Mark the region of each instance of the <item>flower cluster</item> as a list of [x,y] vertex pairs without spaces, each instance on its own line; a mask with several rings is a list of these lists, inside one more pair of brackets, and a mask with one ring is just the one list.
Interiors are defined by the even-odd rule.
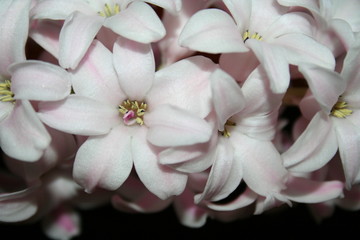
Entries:
[[51,239],[70,239],[80,233],[80,217],[76,209],[86,209],[109,203],[117,210],[145,213],[160,211],[170,206],[174,207],[179,220],[185,226],[202,227],[209,216],[222,222],[262,213],[278,206],[299,203],[309,204],[318,219],[330,216],[335,206],[356,211],[360,208],[360,35],[360,1],[356,0],[69,0],[2,0],[0,4],[0,146],[3,154],[0,177],[0,222],[44,221],[44,230]]

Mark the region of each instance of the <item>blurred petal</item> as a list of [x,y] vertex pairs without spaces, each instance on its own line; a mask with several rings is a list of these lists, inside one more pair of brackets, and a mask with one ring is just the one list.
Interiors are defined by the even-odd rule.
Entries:
[[70,239],[79,235],[81,231],[81,222],[79,214],[73,210],[69,209],[65,209],[64,207],[59,207],[52,212],[44,218],[43,224],[44,232],[49,238],[54,239]]

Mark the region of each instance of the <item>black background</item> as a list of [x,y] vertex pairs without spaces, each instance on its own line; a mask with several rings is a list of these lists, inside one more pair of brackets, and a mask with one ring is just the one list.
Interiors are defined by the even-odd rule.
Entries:
[[[327,218],[321,223],[317,223],[312,216],[307,205],[300,204],[290,208],[286,207],[278,211],[272,211],[266,212],[260,215],[255,215],[245,219],[241,219],[226,223],[211,219],[208,219],[204,227],[195,229],[183,226],[179,222],[172,207],[170,207],[158,213],[144,214],[134,214],[124,213],[114,209],[112,206],[105,206],[90,210],[80,212],[82,219],[82,232],[80,236],[72,238],[73,240],[88,239],[94,240],[99,239],[131,239],[135,238],[146,239],[156,239],[160,238],[179,239],[260,239],[264,238],[285,239],[324,239],[328,238],[332,239],[340,237],[341,239],[353,237],[358,238],[360,229],[360,212],[348,211],[338,208],[336,208],[334,213],[331,217]],[[0,227],[1,239],[22,239],[25,237],[31,237],[31,239],[47,239],[41,228],[40,222],[24,225],[2,224]]]

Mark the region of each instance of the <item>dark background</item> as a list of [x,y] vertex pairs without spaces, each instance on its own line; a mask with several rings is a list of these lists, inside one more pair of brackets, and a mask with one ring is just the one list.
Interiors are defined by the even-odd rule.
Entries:
[[[360,212],[347,211],[337,208],[332,216],[326,219],[321,223],[316,223],[309,210],[308,206],[301,204],[289,208],[287,207],[278,211],[265,213],[247,218],[226,223],[220,222],[216,220],[208,219],[206,224],[201,228],[195,229],[183,226],[179,222],[172,207],[170,207],[158,213],[144,214],[131,214],[120,212],[109,206],[105,206],[94,209],[81,212],[82,220],[82,234],[72,240],[88,239],[92,240],[103,239],[128,239],[136,237],[142,239],[157,239],[161,238],[176,239],[261,239],[265,238],[276,239],[332,239],[336,238],[345,239],[351,238],[358,239],[360,228]],[[26,225],[14,225],[4,224],[0,225],[1,239],[24,239],[24,237],[30,237],[37,240],[47,239],[43,233],[39,222]]]

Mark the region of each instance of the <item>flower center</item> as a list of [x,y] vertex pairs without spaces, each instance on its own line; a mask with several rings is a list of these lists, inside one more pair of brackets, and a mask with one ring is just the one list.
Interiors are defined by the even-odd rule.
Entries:
[[350,115],[351,115],[353,111],[348,108],[348,106],[347,102],[339,100],[338,101],[333,107],[330,113],[330,115],[338,118],[345,118]]
[[227,120],[224,126],[224,130],[223,131],[219,131],[220,134],[225,137],[229,138],[231,135],[229,129],[230,128],[237,125],[236,124],[236,123],[229,120]]
[[249,39],[255,39],[261,41],[263,39],[261,35],[260,35],[256,32],[252,34],[248,31],[250,30],[246,30],[243,35],[243,39],[244,43]]
[[120,8],[119,4],[113,4],[111,7],[109,4],[105,3],[104,6],[103,11],[98,11],[98,14],[103,17],[110,17],[115,15],[120,12]]
[[0,83],[0,101],[3,102],[9,102],[14,103],[15,101],[13,92],[11,90],[11,81],[9,80],[5,80],[4,82]]
[[140,102],[136,101],[125,100],[122,105],[119,105],[119,112],[122,114],[124,123],[127,125],[132,125],[136,123],[140,125],[144,125],[143,117],[147,108],[147,104],[143,102],[139,103]]

